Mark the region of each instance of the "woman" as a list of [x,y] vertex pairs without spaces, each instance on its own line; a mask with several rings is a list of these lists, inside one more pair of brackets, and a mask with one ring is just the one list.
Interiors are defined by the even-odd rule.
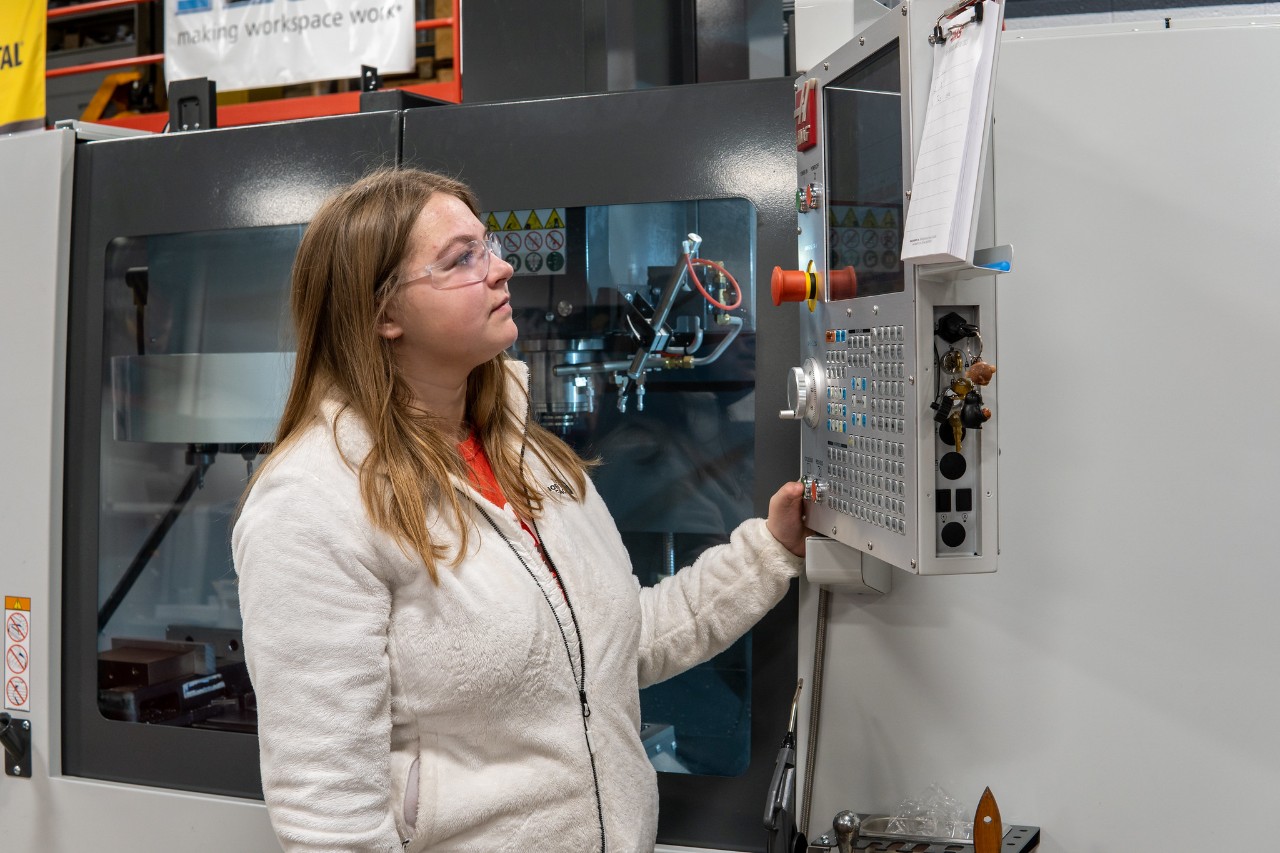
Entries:
[[398,169],[368,176],[324,203],[304,236],[293,270],[292,305],[299,352],[274,452],[251,484],[233,533],[248,664],[258,699],[262,778],[272,823],[285,849],[351,851],[652,850],[656,833],[657,783],[639,738],[639,688],[677,674],[725,649],[781,598],[801,567],[800,485],[787,484],[771,499],[769,520],[748,520],[722,545],[656,588],[639,589],[615,525],[572,449],[529,421],[526,368],[503,354],[517,339],[507,287],[513,270],[489,242],[471,192],[457,181],[425,172]]

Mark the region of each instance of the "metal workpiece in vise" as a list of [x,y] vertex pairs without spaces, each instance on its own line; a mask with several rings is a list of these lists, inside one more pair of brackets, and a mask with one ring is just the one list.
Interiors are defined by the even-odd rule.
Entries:
[[3,746],[5,762],[5,775],[16,777],[30,778],[32,774],[31,747],[31,724],[29,720],[17,720],[7,713],[0,712],[0,742]]

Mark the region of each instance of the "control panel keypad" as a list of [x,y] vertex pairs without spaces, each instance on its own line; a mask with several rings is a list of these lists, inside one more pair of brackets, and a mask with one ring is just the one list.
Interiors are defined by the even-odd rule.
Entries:
[[905,354],[906,345],[903,325],[885,325],[868,328],[827,330],[825,334],[826,401],[827,455],[829,485],[824,502],[832,509],[905,536],[908,493],[905,437],[908,387]]

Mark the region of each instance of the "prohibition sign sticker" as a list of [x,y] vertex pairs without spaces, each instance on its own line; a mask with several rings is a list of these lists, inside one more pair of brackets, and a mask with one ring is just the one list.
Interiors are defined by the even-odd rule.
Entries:
[[543,237],[541,233],[534,231],[527,234],[524,240],[526,248],[531,252],[537,252],[542,248],[543,242]]
[[502,240],[504,247],[508,253],[513,253],[519,251],[521,246],[521,236],[517,233],[508,232],[503,235]]
[[552,230],[547,233],[546,238],[546,245],[549,251],[558,251],[562,249],[564,245],[564,236],[563,232],[556,230]]
[[2,678],[5,684],[3,706],[6,710],[29,711],[30,692],[26,674],[30,666],[29,640],[31,632],[31,599],[26,597],[4,596],[4,661]]
[[29,691],[26,681],[19,676],[13,676],[6,682],[5,694],[6,700],[9,706],[14,707],[20,707],[25,706],[29,695]]
[[18,612],[12,612],[6,620],[6,631],[8,638],[14,642],[21,642],[25,640],[29,632],[29,622],[25,614]]

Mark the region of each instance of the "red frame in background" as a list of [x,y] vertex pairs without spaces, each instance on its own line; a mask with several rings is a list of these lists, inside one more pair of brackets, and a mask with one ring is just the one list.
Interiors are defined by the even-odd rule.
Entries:
[[[314,117],[354,113],[359,111],[359,91],[326,95],[297,97],[218,106],[218,126],[235,126]],[[460,0],[453,0],[451,17],[415,21],[415,30],[452,28],[454,79],[450,81],[417,84],[399,87],[405,91],[455,103],[462,102],[460,63]],[[77,74],[163,63],[163,53],[140,56],[47,70],[46,79]],[[122,116],[101,120],[103,124],[160,132],[168,121],[168,113],[157,112]],[[50,19],[120,7],[136,6],[153,0],[99,0],[94,2],[50,10],[46,15]]]

